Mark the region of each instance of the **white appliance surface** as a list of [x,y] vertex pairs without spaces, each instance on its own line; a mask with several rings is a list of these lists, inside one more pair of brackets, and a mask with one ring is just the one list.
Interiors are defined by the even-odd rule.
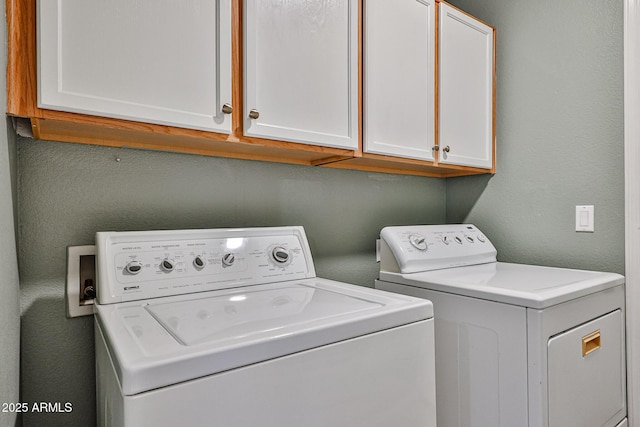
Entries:
[[432,305],[428,302],[367,288],[321,279],[309,279],[288,283],[280,283],[131,302],[96,306],[97,319],[107,337],[111,352],[116,360],[116,371],[124,394],[129,395],[269,359],[410,323],[432,318]]
[[[100,425],[174,425],[177,421],[193,425],[238,425],[295,426],[304,418],[312,419],[306,425],[342,425],[383,426],[398,418],[405,425],[435,427],[435,383],[433,337],[433,308],[430,301],[316,277],[307,239],[301,226],[261,228],[124,232],[102,232],[97,234],[98,292],[95,316],[98,395],[98,420]],[[389,406],[386,402],[400,394],[406,396],[402,404]]]
[[498,262],[496,249],[487,236],[471,224],[386,227],[381,231],[380,254],[380,273],[376,288],[431,300],[434,305],[436,359],[437,421],[439,427],[487,427],[504,426],[559,427],[570,425],[585,427],[618,427],[626,424],[626,384],[624,306],[624,277],[619,274]]
[[380,232],[383,240],[380,280],[420,287],[495,301],[535,308],[543,308],[623,284],[625,279],[620,274],[531,265],[497,262],[495,249],[487,237],[474,226],[466,224],[430,226],[387,227]]
[[486,264],[407,274],[389,273],[380,272],[380,279],[423,288],[427,283],[430,289],[494,301],[534,308],[544,308],[602,290],[623,284],[625,279],[620,274],[520,264],[496,262]]

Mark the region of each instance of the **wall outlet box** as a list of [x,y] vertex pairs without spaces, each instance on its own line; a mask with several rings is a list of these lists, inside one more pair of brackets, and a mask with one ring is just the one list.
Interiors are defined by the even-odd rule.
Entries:
[[84,316],[93,314],[93,306],[95,295],[96,278],[95,257],[95,245],[86,245],[84,246],[71,246],[67,248],[67,271],[66,288],[67,310],[67,317],[73,317]]

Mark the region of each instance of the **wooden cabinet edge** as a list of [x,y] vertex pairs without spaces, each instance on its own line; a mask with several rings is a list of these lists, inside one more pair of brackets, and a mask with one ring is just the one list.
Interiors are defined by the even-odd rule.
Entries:
[[342,160],[338,160],[318,165],[325,167],[344,169],[352,169],[370,172],[411,175],[442,178],[486,174],[495,174],[495,166],[490,169],[486,169],[463,166],[437,164],[433,162],[420,160],[364,153],[361,157],[355,157]]
[[45,113],[46,118],[31,118],[32,129],[35,138],[45,140],[117,147],[128,147],[243,159],[269,161],[295,164],[314,165],[330,158],[348,158],[354,155],[354,151],[324,147],[303,145],[295,143],[240,137],[231,135],[120,120],[41,110]]
[[36,99],[36,45],[35,22],[35,0],[6,0],[7,41],[8,45],[6,77],[7,91],[7,114],[28,117],[37,116]]
[[434,162],[363,153],[355,151],[269,140],[186,129],[143,123],[43,110],[44,118],[31,118],[32,129],[35,138],[45,140],[116,147],[127,147],[242,159],[347,169],[396,174],[403,174],[444,178],[445,177],[495,173],[495,169],[483,169],[460,166],[436,164]]

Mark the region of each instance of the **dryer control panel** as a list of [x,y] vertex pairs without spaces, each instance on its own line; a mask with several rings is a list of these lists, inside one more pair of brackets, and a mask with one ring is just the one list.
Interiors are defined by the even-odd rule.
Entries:
[[452,224],[448,225],[425,225],[384,227],[381,232],[380,265],[381,271],[400,273],[412,273],[447,268],[496,262],[497,251],[487,237],[475,225],[465,224]]
[[150,231],[126,232],[100,232],[96,234],[96,250],[98,270],[97,302],[104,304],[166,296],[315,277],[315,271],[304,229],[300,227],[269,227],[265,228]]

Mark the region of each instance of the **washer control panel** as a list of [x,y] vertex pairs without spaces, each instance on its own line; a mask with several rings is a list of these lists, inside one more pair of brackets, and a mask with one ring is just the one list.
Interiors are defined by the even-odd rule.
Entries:
[[267,228],[188,230],[125,232],[101,232],[96,235],[98,274],[97,300],[99,304],[126,301],[268,283],[316,277],[306,236],[302,227],[274,227]]
[[449,225],[424,225],[384,227],[381,232],[380,268],[384,271],[403,273],[408,273],[486,263],[496,261],[497,251],[487,237],[475,225],[465,224],[453,224]]

